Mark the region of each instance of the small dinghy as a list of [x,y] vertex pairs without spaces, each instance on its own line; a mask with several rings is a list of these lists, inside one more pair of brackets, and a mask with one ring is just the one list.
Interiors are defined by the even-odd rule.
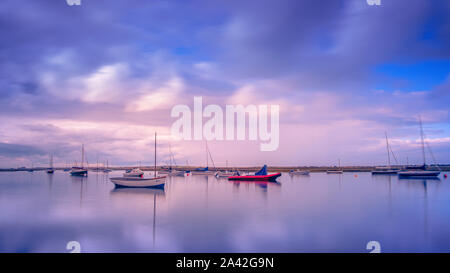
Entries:
[[269,174],[267,174],[267,165],[264,165],[261,170],[257,172],[253,175],[232,176],[228,177],[228,180],[237,181],[266,181],[275,182],[277,178],[281,176],[281,173]]
[[143,171],[137,168],[134,169],[128,172],[123,173],[123,177],[143,177],[144,173]]

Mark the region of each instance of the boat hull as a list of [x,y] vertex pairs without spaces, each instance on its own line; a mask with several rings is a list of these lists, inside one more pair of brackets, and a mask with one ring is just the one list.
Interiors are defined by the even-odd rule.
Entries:
[[236,176],[232,176],[228,177],[228,180],[237,181],[268,181],[275,182],[277,178],[281,176],[281,173],[274,173],[276,174],[262,175],[250,175]]
[[327,174],[343,174],[343,171],[326,171]]
[[128,178],[122,177],[110,178],[111,182],[114,183],[116,187],[121,188],[123,187],[128,188],[148,188],[163,187],[165,183],[166,177],[167,176],[162,176],[164,177],[148,178],[142,178],[126,177]]
[[73,176],[87,176],[88,172],[87,170],[75,170],[77,171],[72,171],[69,173]]
[[125,173],[124,172],[123,177],[131,178],[136,177],[134,178],[143,177],[144,174],[142,173],[136,173],[138,174],[132,173]]
[[311,173],[308,171],[290,171],[289,174],[292,175],[308,175]]
[[213,171],[191,171],[191,174],[194,175],[214,175],[215,172]]
[[398,173],[399,177],[404,178],[426,178],[435,177],[439,176],[440,172],[441,171],[406,171],[404,172],[400,172]]
[[387,175],[392,174],[396,174],[400,171],[396,170],[377,170],[370,172],[374,175],[378,175],[385,174]]

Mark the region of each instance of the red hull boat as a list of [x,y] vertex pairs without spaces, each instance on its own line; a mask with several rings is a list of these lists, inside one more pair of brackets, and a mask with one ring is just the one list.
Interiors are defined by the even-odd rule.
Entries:
[[238,181],[268,181],[275,182],[277,178],[281,176],[281,173],[274,173],[276,174],[258,175],[252,175],[236,176],[232,176],[228,177],[229,180]]

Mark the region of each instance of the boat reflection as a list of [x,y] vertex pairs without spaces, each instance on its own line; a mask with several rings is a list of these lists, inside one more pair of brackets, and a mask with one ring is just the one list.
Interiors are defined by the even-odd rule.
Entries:
[[112,198],[113,202],[119,202],[119,207],[128,211],[130,210],[125,207],[128,206],[132,206],[135,212],[140,214],[142,218],[142,216],[146,214],[135,209],[137,205],[144,211],[148,211],[151,201],[153,209],[152,226],[153,248],[155,251],[156,237],[156,215],[157,199],[165,199],[165,190],[162,188],[116,188],[110,191],[110,195]]

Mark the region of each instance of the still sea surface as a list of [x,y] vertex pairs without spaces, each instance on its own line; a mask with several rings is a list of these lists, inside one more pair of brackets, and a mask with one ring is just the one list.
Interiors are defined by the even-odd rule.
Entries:
[[278,179],[279,183],[234,182],[209,176],[169,177],[164,189],[115,189],[109,178],[123,175],[119,170],[108,174],[91,172],[87,178],[71,177],[68,172],[56,171],[53,175],[41,171],[32,173],[24,172],[0,172],[0,252],[69,252],[66,248],[69,241],[80,242],[81,252],[370,252],[366,248],[368,241],[379,241],[382,252],[450,252],[450,181],[441,175],[439,180],[403,179],[385,175],[373,176],[369,173],[351,173],[337,174],[313,173],[309,176],[291,176],[285,173]]

